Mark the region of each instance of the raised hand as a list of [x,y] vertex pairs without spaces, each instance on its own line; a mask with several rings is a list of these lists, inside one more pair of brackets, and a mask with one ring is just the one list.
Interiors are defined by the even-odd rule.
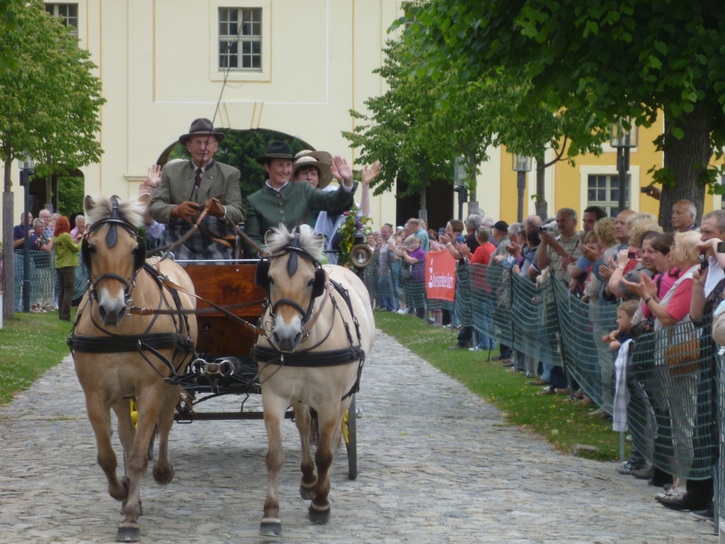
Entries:
[[343,181],[345,185],[349,187],[352,183],[353,177],[352,169],[348,164],[345,159],[340,156],[333,156],[330,162],[331,171],[334,178]]
[[364,185],[369,185],[379,174],[381,170],[381,165],[380,161],[375,161],[372,165],[364,165],[361,176],[361,180]]
[[162,168],[157,164],[152,164],[148,169],[147,173],[147,177],[144,183],[145,183],[149,186],[154,188],[158,187],[161,180],[161,174]]

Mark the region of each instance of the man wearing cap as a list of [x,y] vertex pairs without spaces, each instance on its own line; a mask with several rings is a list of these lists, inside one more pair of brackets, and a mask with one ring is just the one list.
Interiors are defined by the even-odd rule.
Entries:
[[314,210],[338,212],[347,209],[352,205],[356,186],[353,182],[352,169],[342,157],[337,156],[330,159],[331,175],[341,181],[339,188],[333,192],[314,188],[308,183],[290,183],[293,170],[293,155],[290,147],[286,142],[275,141],[270,143],[264,156],[257,158],[258,162],[263,165],[268,176],[264,186],[249,197],[245,232],[258,247],[263,248],[265,233],[283,222],[289,229],[304,223],[309,223]]
[[241,191],[239,185],[240,171],[234,167],[214,161],[213,157],[225,135],[215,130],[210,120],[201,118],[192,122],[188,133],[179,137],[179,142],[186,147],[191,155],[191,161],[171,161],[164,166],[159,185],[148,206],[148,212],[157,222],[169,224],[164,233],[163,245],[170,245],[177,241],[190,230],[201,212],[206,209],[207,214],[199,226],[199,230],[181,245],[173,249],[176,260],[197,259],[227,259],[232,257],[231,247],[235,236],[234,225],[244,220]]

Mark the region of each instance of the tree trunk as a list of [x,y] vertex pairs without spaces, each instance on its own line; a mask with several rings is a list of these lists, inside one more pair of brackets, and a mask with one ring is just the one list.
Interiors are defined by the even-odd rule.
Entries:
[[[2,241],[3,245],[2,256],[3,261],[2,278],[2,285],[0,285],[0,289],[3,293],[3,303],[1,311],[4,319],[8,320],[14,318],[15,299],[14,301],[15,289],[14,291],[15,277],[13,240],[12,231],[13,233],[14,202],[14,196],[12,192],[8,191],[3,191],[2,206],[3,211],[2,232]],[[9,167],[6,163],[6,172],[9,172]]]
[[544,153],[542,152],[539,156],[535,157],[536,161],[536,198],[535,207],[536,213],[544,222],[548,217],[548,205],[545,196],[546,185],[545,184],[545,174],[546,166]]
[[[712,127],[713,112],[709,106],[698,104],[692,112],[686,115],[675,124],[669,121],[665,111],[664,158],[664,166],[674,178],[674,185],[664,185],[660,201],[659,222],[666,231],[671,229],[671,210],[674,203],[682,199],[688,199],[695,203],[697,210],[696,220],[698,224],[702,217],[706,189],[705,176],[712,153],[710,142],[710,134]],[[684,132],[684,136],[680,141],[671,134],[674,126],[681,128]]]

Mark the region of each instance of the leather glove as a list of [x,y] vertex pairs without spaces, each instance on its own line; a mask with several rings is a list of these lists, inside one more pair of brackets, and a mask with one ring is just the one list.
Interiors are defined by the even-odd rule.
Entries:
[[171,213],[171,218],[179,218],[191,223],[194,219],[199,213],[200,206],[195,202],[189,201],[185,201],[174,207]]
[[219,218],[224,217],[225,211],[223,206],[218,198],[211,198],[207,200],[206,205],[207,213],[211,215]]

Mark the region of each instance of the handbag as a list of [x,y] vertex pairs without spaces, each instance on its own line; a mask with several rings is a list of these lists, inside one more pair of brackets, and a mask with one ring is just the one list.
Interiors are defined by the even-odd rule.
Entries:
[[[695,372],[699,369],[700,351],[700,342],[699,338],[691,338],[684,341],[673,343],[664,349],[665,360],[668,366],[670,376],[681,376]],[[672,340],[672,334],[669,339]]]

